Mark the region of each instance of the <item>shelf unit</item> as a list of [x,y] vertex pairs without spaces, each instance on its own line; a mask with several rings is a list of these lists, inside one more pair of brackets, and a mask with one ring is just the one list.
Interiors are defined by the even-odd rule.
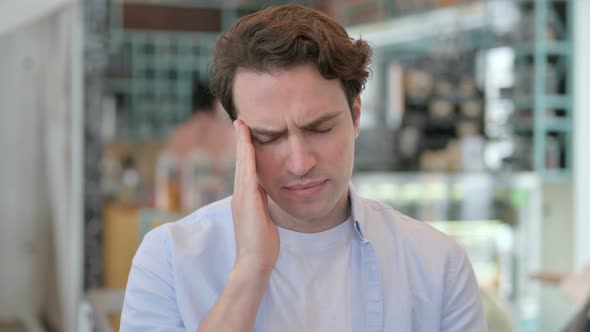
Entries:
[[121,70],[116,77],[112,75],[107,82],[107,89],[118,98],[118,119],[123,127],[118,131],[124,138],[137,139],[165,137],[176,124],[187,119],[191,115],[193,82],[196,80],[207,81],[207,68],[212,52],[212,46],[215,40],[215,34],[210,33],[117,30],[111,32],[111,48],[121,63]]
[[[347,29],[350,35],[355,38],[360,37],[369,42],[374,49],[374,55],[373,72],[380,95],[385,96],[389,88],[387,77],[381,74],[387,72],[387,68],[391,62],[415,58],[417,56],[425,55],[436,47],[440,47],[443,38],[461,35],[459,47],[463,50],[473,50],[479,48],[489,47],[495,43],[495,38],[489,27],[490,23],[486,10],[486,5],[482,3],[470,3],[468,0],[466,4],[436,9],[394,18],[374,23],[352,26]],[[376,123],[377,127],[384,127],[387,122],[385,111],[380,108]]]
[[[365,113],[372,121],[365,126],[370,129],[371,141],[400,141],[395,136],[401,129],[404,114],[409,114],[407,109],[409,104],[425,110],[434,98],[413,98],[409,95],[399,96],[391,90],[396,83],[392,83],[389,74],[391,66],[396,64],[410,68],[409,64],[434,55],[449,59],[458,54],[468,54],[494,46],[497,41],[491,27],[486,4],[478,2],[436,9],[374,23],[355,26],[348,29],[350,35],[354,38],[360,37],[370,43],[374,48],[373,75],[373,82],[369,82],[364,96]],[[377,164],[379,168],[408,170],[417,167],[415,161],[409,164],[402,162],[399,157],[380,160],[376,163],[375,156],[399,155],[393,149],[385,150],[391,144],[377,145],[372,142],[363,142],[364,138],[362,134],[359,142],[363,147],[357,157],[360,165],[369,160],[372,165]],[[448,62],[446,66],[427,66],[432,73],[443,72],[454,72],[453,78],[449,78],[455,91],[458,72],[448,69]],[[449,122],[456,129],[462,121],[460,116],[450,116],[451,119],[437,120],[438,127],[445,127]],[[452,103],[453,112],[457,113],[461,99],[456,96],[438,98]],[[401,98],[404,104],[399,111],[394,111],[396,100]],[[466,68],[475,66],[455,59],[454,61]],[[441,64],[443,60],[433,60],[430,64]],[[450,51],[455,55],[445,56],[446,51]],[[424,67],[421,65],[416,65],[416,70]]]
[[[516,93],[514,97],[515,118],[512,123],[516,135],[532,135],[532,169],[546,180],[566,180],[571,177],[572,161],[572,87],[571,83],[572,69],[572,1],[536,0],[520,2],[523,14],[533,18],[533,33],[532,40],[522,40],[514,48],[516,59],[515,68],[528,68],[533,70],[530,79],[532,83],[531,89],[526,94]],[[548,165],[547,158],[547,142],[553,137],[558,140],[560,147],[559,165]],[[552,80],[558,83],[556,87],[552,87],[548,84]]]

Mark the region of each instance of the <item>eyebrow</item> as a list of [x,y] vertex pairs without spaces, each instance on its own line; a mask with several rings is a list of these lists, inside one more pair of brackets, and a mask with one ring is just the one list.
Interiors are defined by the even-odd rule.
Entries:
[[343,112],[335,112],[327,113],[301,126],[301,128],[308,130],[316,127],[323,123],[328,121],[338,116]]
[[[299,127],[306,130],[312,129],[318,126],[323,123],[339,116],[342,112],[332,112],[323,115]],[[254,134],[257,135],[273,137],[276,136],[280,136],[285,133],[285,130],[273,130],[262,128],[250,127],[250,131]]]

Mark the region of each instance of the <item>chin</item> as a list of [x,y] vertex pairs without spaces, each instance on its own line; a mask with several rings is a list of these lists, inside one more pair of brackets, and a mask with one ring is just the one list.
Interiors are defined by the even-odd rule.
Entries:
[[325,194],[310,200],[294,200],[286,199],[279,201],[275,201],[277,204],[284,212],[293,217],[300,220],[311,220],[324,218],[330,215],[338,205],[340,194],[337,199],[335,193],[325,193]]
[[320,219],[328,215],[333,210],[333,206],[330,207],[318,204],[309,204],[309,203],[302,206],[293,206],[291,205],[285,208],[280,207],[287,213],[293,217],[299,220],[310,220]]

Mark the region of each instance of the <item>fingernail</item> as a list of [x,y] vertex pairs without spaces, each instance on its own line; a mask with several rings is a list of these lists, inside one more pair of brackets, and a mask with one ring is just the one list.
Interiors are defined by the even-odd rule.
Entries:
[[235,120],[233,123],[236,135],[237,134],[239,133],[239,127],[238,120]]
[[240,125],[240,120],[235,120],[234,122],[235,132],[236,136],[240,139],[241,139],[242,131],[243,130]]

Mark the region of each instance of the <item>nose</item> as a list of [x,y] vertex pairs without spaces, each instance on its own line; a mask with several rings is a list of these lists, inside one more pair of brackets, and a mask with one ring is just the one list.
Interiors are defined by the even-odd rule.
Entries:
[[298,176],[305,176],[316,164],[316,159],[312,150],[313,147],[302,138],[294,135],[289,137],[288,144],[289,148],[287,152],[286,161],[286,169],[292,174]]

